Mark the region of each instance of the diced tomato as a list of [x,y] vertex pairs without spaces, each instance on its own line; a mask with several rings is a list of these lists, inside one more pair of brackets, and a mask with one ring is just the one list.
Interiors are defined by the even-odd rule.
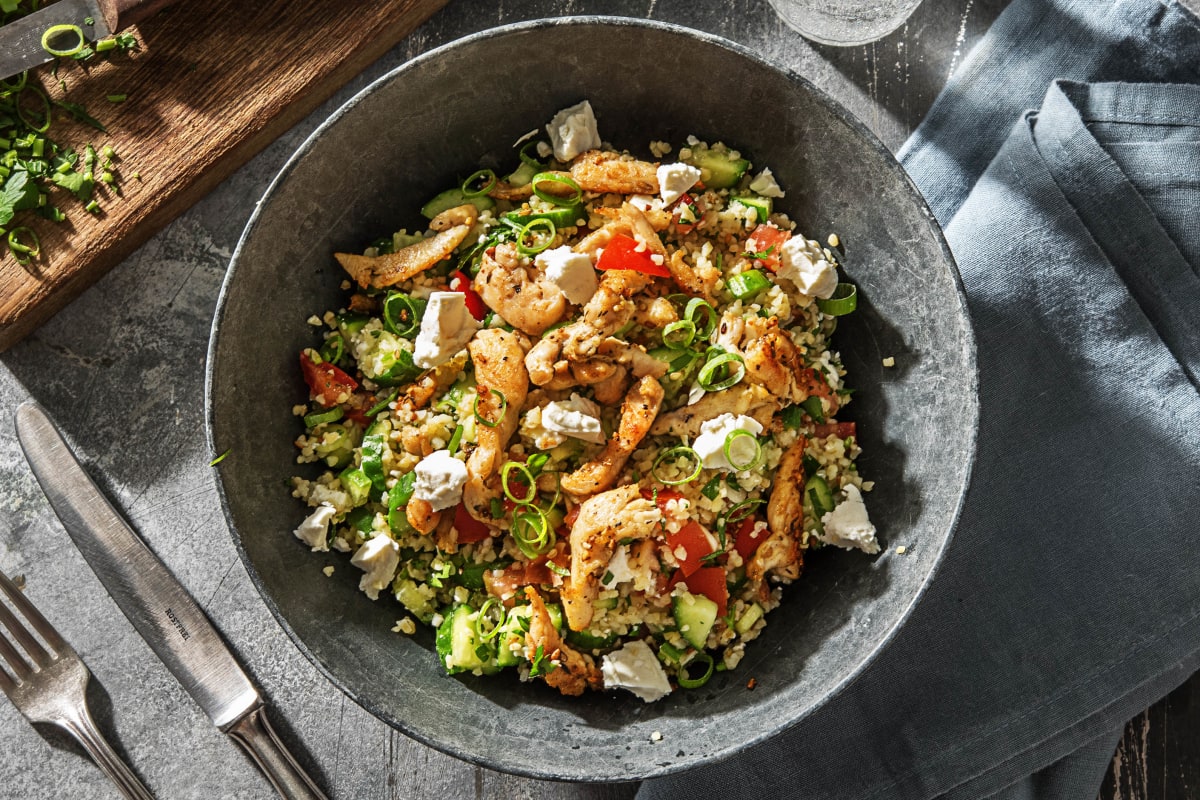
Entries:
[[768,533],[767,529],[756,530],[758,520],[752,516],[742,521],[734,539],[734,548],[744,560],[751,557],[760,545],[767,537]]
[[458,532],[458,543],[463,544],[482,541],[491,535],[491,530],[487,525],[471,516],[464,504],[460,502],[455,510],[454,525]]
[[841,439],[844,439],[856,436],[856,423],[852,421],[848,422],[839,422],[836,421],[823,424],[816,425],[814,429],[814,438],[822,438],[834,435]]
[[807,396],[816,396],[828,401],[830,405],[830,414],[835,413],[838,406],[837,397],[823,375],[816,369],[812,367],[800,370],[796,374],[797,383]]
[[656,491],[643,489],[641,494],[644,499],[654,499],[656,502],[660,511],[664,513],[668,513],[668,504],[673,500],[679,500],[684,499],[684,495],[676,489],[660,489]]
[[459,269],[451,274],[449,284],[450,290],[459,292],[464,295],[467,309],[476,320],[481,321],[488,315],[489,309],[483,299],[472,287],[472,280]]
[[784,243],[791,237],[791,233],[780,229],[772,224],[764,223],[757,226],[747,241],[747,249],[761,265],[772,271],[776,271],[780,263],[780,251]]
[[689,592],[693,594],[703,595],[717,604],[719,616],[723,616],[727,613],[728,593],[725,576],[725,569],[719,566],[714,567],[705,567],[697,570],[692,574],[684,578],[684,582]]
[[[690,232],[695,228],[700,216],[700,212],[695,203],[695,199],[689,194],[685,193],[676,202],[673,211],[673,221],[677,231],[681,234],[686,234]],[[692,221],[684,222],[682,219],[683,213],[690,208],[689,217]]]
[[701,568],[704,558],[714,552],[714,548],[707,534],[699,523],[693,520],[682,527],[678,532],[668,535],[666,542],[669,549],[674,553],[684,577],[690,576]]
[[645,246],[629,236],[618,234],[613,236],[604,249],[596,265],[599,270],[619,269],[636,271],[659,277],[670,277],[670,273],[664,263],[658,263],[652,258],[654,254]]
[[312,395],[323,406],[327,408],[337,404],[339,400],[347,398],[358,388],[358,382],[341,369],[328,362],[315,363],[306,351],[302,351],[300,357],[302,373]]

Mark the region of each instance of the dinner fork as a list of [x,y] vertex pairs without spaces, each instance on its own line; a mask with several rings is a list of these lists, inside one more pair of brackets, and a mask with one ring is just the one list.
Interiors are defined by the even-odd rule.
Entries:
[[[15,608],[28,622],[49,648],[43,647],[5,603],[0,602],[0,622],[9,634],[0,631],[0,653],[9,669],[0,668],[0,687],[22,714],[31,722],[51,723],[64,730],[80,743],[100,768],[116,785],[125,797],[137,800],[154,800],[147,788],[113,750],[96,727],[86,703],[86,688],[90,679],[89,670],[74,650],[6,575],[0,571],[0,588]],[[24,650],[28,660],[14,647],[14,640]]]

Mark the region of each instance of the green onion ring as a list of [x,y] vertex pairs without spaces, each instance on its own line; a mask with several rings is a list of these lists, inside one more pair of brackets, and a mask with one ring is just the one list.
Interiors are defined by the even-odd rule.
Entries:
[[[32,129],[38,133],[47,133],[51,123],[51,104],[47,95],[38,87],[34,85],[25,85],[16,95],[14,104],[19,118]],[[28,92],[33,93],[41,102],[44,114],[42,123],[37,123],[29,116],[29,112],[21,103],[21,98]]]
[[364,416],[369,418],[374,416],[381,412],[391,404],[398,394],[399,389],[393,389],[383,400],[365,412]]
[[[537,489],[534,478],[526,466],[519,462],[507,461],[500,470],[502,488],[505,495],[510,501],[519,504],[531,504],[536,497]],[[511,472],[518,470],[526,481],[527,491],[525,497],[517,497],[512,491],[509,484]]]
[[[677,681],[680,687],[687,689],[699,688],[706,684],[713,674],[714,668],[714,660],[708,653],[700,652],[686,665],[682,665],[677,674]],[[699,678],[690,677],[688,670],[691,665],[696,663],[706,663],[706,670]]]
[[538,508],[529,503],[518,507],[514,514],[513,521],[510,531],[518,547],[527,557],[532,558],[545,553],[553,546],[556,540],[555,533],[550,527],[544,513]]
[[839,283],[831,296],[827,299],[817,298],[816,303],[821,312],[830,316],[841,316],[853,312],[857,306],[857,288],[851,283]]
[[473,413],[475,420],[479,423],[492,428],[496,427],[503,418],[506,412],[507,406],[507,401],[503,393],[493,388],[488,391],[493,395],[499,397],[501,405],[497,420],[492,421],[484,417],[479,411],[479,403],[480,397],[477,393],[473,403]]
[[[40,256],[40,241],[36,233],[28,227],[22,226],[9,231],[7,237],[7,244],[17,262],[22,265],[28,265],[31,260]],[[20,240],[22,235],[31,243],[27,244]]]
[[16,76],[11,80],[0,80],[0,91],[5,95],[18,92],[26,86],[28,75],[28,71],[23,71]]
[[[82,51],[86,41],[82,30],[79,26],[71,24],[57,24],[49,27],[44,31],[41,37],[41,44],[44,50],[52,56],[61,57],[71,57]],[[76,42],[71,49],[59,49],[52,46],[51,41],[66,34],[72,34]]]
[[[569,177],[551,172],[543,172],[535,175],[531,180],[532,190],[537,197],[551,204],[562,206],[571,206],[580,202],[584,191],[574,180]],[[560,197],[541,190],[538,184],[543,182],[560,183],[572,188],[573,193],[565,197]]]
[[[507,619],[507,611],[503,605],[494,597],[488,597],[483,604],[477,613],[474,626],[476,633],[480,639],[485,642],[492,640],[498,636]],[[485,633],[479,624],[485,619],[487,612],[493,607],[499,607],[501,615],[499,620]]]
[[[735,470],[740,472],[754,469],[761,465],[764,455],[762,446],[752,432],[742,429],[734,429],[728,433],[723,445],[723,453],[726,459]],[[731,452],[735,439],[749,437],[755,448],[753,458],[748,462],[740,464],[735,462]]]
[[447,450],[451,456],[454,456],[457,452],[464,434],[464,429],[462,425],[457,425],[451,437],[447,446]]
[[[655,459],[651,472],[654,478],[664,484],[670,486],[679,485],[693,481],[698,477],[703,467],[703,463],[698,453],[691,447],[684,445],[680,445],[664,451]],[[695,464],[694,471],[685,478],[677,480],[669,480],[660,476],[659,471],[660,464],[669,458],[673,459],[681,456],[686,456],[694,460]]]
[[[465,198],[473,198],[482,196],[488,194],[495,186],[497,182],[497,176],[493,169],[482,169],[477,171],[467,178],[461,186],[461,190]],[[482,179],[484,183],[481,189],[470,189],[471,186]]]
[[[729,388],[741,381],[745,374],[746,370],[744,362],[740,355],[726,352],[722,352],[709,359],[702,367],[697,377],[698,384],[707,391],[712,392],[720,391]],[[731,376],[719,381],[714,380],[717,370],[727,364],[737,364],[737,371]]]
[[419,323],[419,309],[411,297],[399,292],[389,292],[383,303],[383,320],[387,329],[398,336],[406,337],[416,331]]
[[718,529],[721,535],[722,547],[724,543],[724,534],[727,527],[731,524],[737,524],[753,514],[753,510],[756,506],[764,504],[766,501],[760,498],[752,498],[741,502],[735,505],[722,517],[718,521]]
[[[688,301],[685,311],[685,318],[692,321],[695,325],[699,337],[705,339],[711,334],[717,323],[717,314],[714,308],[706,301],[700,298],[693,298]],[[707,318],[707,324],[703,326],[695,320],[695,315],[702,308]]]
[[[676,350],[684,350],[692,344],[697,334],[696,324],[690,318],[669,323],[662,331],[662,342],[666,347]],[[682,332],[680,336],[673,336],[677,332]]]
[[530,147],[535,147],[539,142],[536,140],[532,140],[525,143],[518,152],[519,159],[525,164],[537,169],[542,169],[545,165],[526,153]]
[[[517,235],[517,250],[523,255],[534,255],[548,248],[553,241],[557,233],[556,225],[552,220],[543,217],[533,219],[522,227]],[[548,229],[545,237],[539,244],[529,245],[525,243],[527,237],[534,235],[538,227]]]
[[319,352],[323,360],[336,365],[341,359],[344,353],[345,345],[344,337],[339,334],[335,334],[326,340]]

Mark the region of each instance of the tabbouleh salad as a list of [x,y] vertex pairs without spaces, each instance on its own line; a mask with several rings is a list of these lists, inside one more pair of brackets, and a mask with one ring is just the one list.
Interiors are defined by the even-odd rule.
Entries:
[[650,703],[675,689],[701,687],[716,670],[734,669],[802,567],[804,551],[824,544],[879,552],[861,494],[872,487],[858,475],[856,424],[836,418],[849,400],[842,363],[829,344],[839,316],[854,310],[855,287],[838,281],[836,254],[801,232],[773,203],[786,195],[773,174],[725,145],[690,138],[678,148],[652,141],[649,162],[602,143],[591,105],[585,100],[518,140],[511,174],[481,169],[427,202],[421,232],[400,231],[357,253],[334,254],[348,275],[346,307],[309,320],[323,336],[298,356],[310,399],[293,410],[304,419],[298,461],[323,467],[321,475],[293,478],[293,494],[312,510],[294,533],[315,551],[342,550],[362,572],[360,587],[372,600],[388,594],[408,612],[396,630],[415,632],[412,618],[436,628],[436,652],[447,672],[486,675],[514,667],[523,680],[540,679],[566,695],[622,687]]

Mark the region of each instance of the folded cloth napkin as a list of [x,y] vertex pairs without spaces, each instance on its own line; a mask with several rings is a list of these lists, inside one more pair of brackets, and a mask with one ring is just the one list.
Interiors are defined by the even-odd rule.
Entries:
[[1200,494],[1200,21],[1178,3],[1155,0],[1014,0],[954,76],[900,156],[942,223],[962,276],[977,337],[981,414],[977,461],[957,532],[940,573],[902,631],[857,682],[796,727],[725,763],[644,784],[638,798],[749,797],[876,798],[1095,798],[1122,723],[1200,669],[1200,574],[1193,557]]

